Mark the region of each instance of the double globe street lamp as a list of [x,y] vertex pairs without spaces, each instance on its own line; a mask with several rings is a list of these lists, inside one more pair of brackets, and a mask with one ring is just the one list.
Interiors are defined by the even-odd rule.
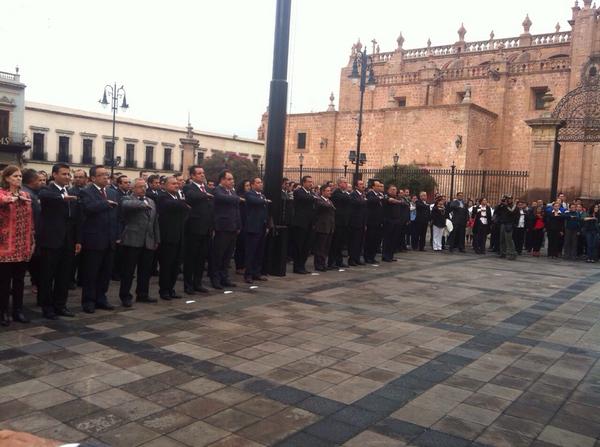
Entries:
[[105,154],[104,164],[110,163],[111,171],[111,180],[114,174],[114,166],[121,163],[121,157],[115,157],[116,147],[115,137],[116,113],[119,107],[119,100],[122,100],[120,107],[124,112],[129,108],[129,104],[127,102],[124,86],[117,88],[117,84],[115,82],[112,86],[107,84],[104,88],[102,99],[98,101],[103,107],[105,107],[110,104],[113,113],[112,124],[112,146],[110,154]]
[[[366,162],[366,155],[361,153],[362,124],[364,100],[364,93],[367,88],[372,92],[375,88],[377,83],[374,75],[373,64],[373,59],[367,55],[366,46],[363,51],[356,47],[352,67],[352,71],[349,77],[354,84],[359,84],[360,96],[360,103],[358,121],[357,140],[356,151],[350,151],[349,159],[355,166],[355,181],[359,179],[359,167]],[[353,152],[355,161],[352,161],[352,154]]]

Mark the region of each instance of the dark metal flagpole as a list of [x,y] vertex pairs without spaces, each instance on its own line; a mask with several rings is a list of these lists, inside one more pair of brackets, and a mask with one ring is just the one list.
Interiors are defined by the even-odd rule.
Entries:
[[265,191],[267,198],[271,200],[271,214],[275,225],[279,224],[270,238],[267,259],[269,274],[285,275],[285,264],[287,256],[287,230],[280,221],[282,202],[281,186],[283,177],[285,141],[287,95],[288,84],[287,79],[291,4],[291,0],[277,0],[274,42],[273,68],[269,99],[265,173],[264,177]]

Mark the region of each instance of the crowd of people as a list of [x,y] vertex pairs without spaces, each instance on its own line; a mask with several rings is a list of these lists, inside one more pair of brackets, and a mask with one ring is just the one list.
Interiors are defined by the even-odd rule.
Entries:
[[119,281],[119,297],[123,307],[131,307],[134,301],[156,303],[149,289],[151,276],[158,275],[158,298],[168,301],[181,298],[174,286],[182,273],[184,294],[209,293],[208,285],[217,290],[235,287],[229,272],[231,260],[246,284],[267,280],[264,256],[269,233],[276,235],[283,227],[289,235],[288,255],[293,264],[293,272],[302,275],[311,273],[306,266],[309,256],[314,254],[314,270],[319,271],[374,264],[379,253],[383,262],[396,262],[395,254],[409,250],[424,251],[428,245],[435,251],[464,252],[469,243],[477,254],[484,254],[488,248],[511,260],[526,252],[538,257],[545,243],[549,257],[584,258],[589,262],[597,261],[599,239],[598,204],[586,210],[580,200],[568,205],[562,193],[553,203],[525,202],[507,195],[494,207],[483,197],[475,203],[459,192],[451,201],[440,195],[430,203],[427,192],[411,195],[411,191],[377,180],[349,182],[343,178],[316,187],[311,176],[304,176],[298,184],[284,178],[277,210],[265,196],[260,176],[235,185],[232,171],[222,170],[215,184],[207,180],[202,166],[190,166],[187,180],[180,174],[165,176],[143,174],[134,180],[118,173],[111,177],[105,166],[94,166],[87,172],[60,163],[53,166],[51,175],[10,165],[2,171],[0,194],[0,325],[7,326],[12,320],[24,323],[29,321],[23,310],[24,280],[27,270],[44,317],[52,320],[76,315],[67,305],[68,291],[80,285],[82,311],[93,314],[97,309],[114,310],[107,295],[111,279]]

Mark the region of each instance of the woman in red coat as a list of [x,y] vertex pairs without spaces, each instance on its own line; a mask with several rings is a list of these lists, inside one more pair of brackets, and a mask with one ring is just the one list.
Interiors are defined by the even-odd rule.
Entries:
[[0,325],[5,326],[10,325],[9,312],[9,296],[11,292],[13,297],[12,310],[13,320],[23,323],[29,322],[23,312],[23,300],[24,278],[28,263],[34,250],[33,218],[31,197],[21,189],[22,178],[20,169],[16,166],[7,166],[2,172],[0,180],[0,314]]

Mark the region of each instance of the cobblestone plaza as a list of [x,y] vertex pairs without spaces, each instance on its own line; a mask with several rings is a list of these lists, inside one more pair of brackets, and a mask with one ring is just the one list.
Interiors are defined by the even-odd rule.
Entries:
[[[452,256],[427,252],[404,254],[399,263],[328,272],[317,276],[274,278],[255,289],[239,286],[230,292],[201,295],[155,304],[134,304],[134,308],[84,315],[53,322],[37,319],[27,326],[16,323],[0,333],[0,428],[26,431],[65,442],[88,441],[93,445],[162,447],[191,446],[455,446],[598,446],[600,433],[599,271],[595,265],[523,257],[512,263],[492,257]],[[73,309],[80,298],[78,290],[70,298]],[[112,302],[118,302],[113,282]]]

